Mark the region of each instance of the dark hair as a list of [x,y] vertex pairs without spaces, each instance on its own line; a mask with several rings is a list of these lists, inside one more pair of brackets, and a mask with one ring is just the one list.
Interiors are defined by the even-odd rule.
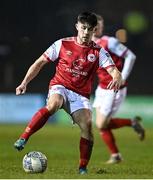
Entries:
[[79,13],[77,20],[79,22],[84,23],[82,24],[87,23],[92,27],[95,27],[97,24],[97,19],[96,14],[95,14],[91,12],[84,12],[80,14]]
[[101,15],[97,14],[96,13],[97,20],[100,21],[104,21],[103,17]]

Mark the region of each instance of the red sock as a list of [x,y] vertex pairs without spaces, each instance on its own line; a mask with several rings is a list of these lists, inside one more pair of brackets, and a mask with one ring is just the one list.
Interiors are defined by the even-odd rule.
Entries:
[[93,145],[93,142],[81,137],[80,142],[80,161],[79,168],[86,168],[86,166],[87,166],[90,159],[91,154]]
[[104,142],[107,146],[111,153],[112,154],[120,152],[119,151],[115,142],[115,138],[110,129],[102,129],[100,132],[101,138],[102,138]]
[[132,123],[131,119],[117,118],[112,118],[109,123],[108,126],[109,129],[113,129],[120,128],[126,126],[131,126],[132,124]]
[[43,108],[42,108],[36,112],[32,118],[32,119],[28,124],[24,132],[20,137],[20,138],[24,138],[27,139],[34,133],[42,127],[43,127],[43,126],[47,121],[50,115],[50,114],[47,108],[45,107]]

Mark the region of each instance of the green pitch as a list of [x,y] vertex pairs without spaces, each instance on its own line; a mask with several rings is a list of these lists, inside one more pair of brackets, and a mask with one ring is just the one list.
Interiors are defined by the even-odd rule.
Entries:
[[[25,148],[22,152],[18,152],[14,149],[13,144],[20,134],[24,128],[24,125],[2,125],[1,123],[0,128],[0,178],[2,179],[6,178],[17,179],[57,179],[81,179],[85,178],[96,179],[104,179],[111,178],[124,179],[122,178],[134,179],[138,178],[144,179],[148,179],[153,178],[153,132],[153,128],[147,126],[146,139],[144,142],[140,142],[132,128],[123,128],[115,131],[115,135],[117,138],[117,142],[119,146],[124,159],[122,163],[114,165],[106,165],[105,162],[110,157],[104,145],[100,139],[99,135],[96,129],[94,129],[95,141],[92,157],[88,167],[88,175],[79,175],[78,172],[79,148],[79,136],[80,134],[78,126],[63,126],[46,124],[46,126],[30,138]],[[23,171],[22,166],[22,159],[24,155],[28,152],[34,150],[43,152],[47,156],[48,160],[48,167],[46,171],[42,174],[27,174]]]

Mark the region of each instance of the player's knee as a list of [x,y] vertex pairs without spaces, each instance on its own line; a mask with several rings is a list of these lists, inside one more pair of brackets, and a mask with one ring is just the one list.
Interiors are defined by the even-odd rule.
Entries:
[[93,141],[93,136],[92,127],[91,123],[87,124],[82,124],[84,125],[80,126],[81,132],[81,136],[82,136],[87,139]]
[[61,108],[62,105],[61,100],[57,99],[53,100],[55,101],[50,101],[47,103],[47,107],[49,111],[53,113],[57,111],[57,110]]
[[102,129],[107,127],[108,123],[107,124],[107,119],[105,118],[103,119],[96,119],[96,126],[98,129]]
[[88,134],[90,135],[92,132],[92,122],[91,118],[86,119],[82,120],[79,124],[80,128],[83,133]]
[[86,120],[85,122],[81,123],[80,127],[81,127],[82,130],[86,131],[90,131],[92,126],[92,124],[91,120]]

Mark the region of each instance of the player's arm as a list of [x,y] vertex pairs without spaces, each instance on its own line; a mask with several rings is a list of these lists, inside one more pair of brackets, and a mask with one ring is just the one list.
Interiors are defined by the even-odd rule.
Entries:
[[124,84],[124,83],[127,79],[130,74],[132,69],[135,62],[136,57],[135,54],[124,45],[117,40],[116,38],[112,37],[110,39],[109,37],[108,45],[108,49],[113,53],[122,58],[124,58],[125,61],[124,62],[123,68],[121,73],[122,75],[122,84]]
[[23,80],[20,85],[16,88],[16,95],[24,94],[26,92],[26,88],[29,82],[37,76],[42,68],[43,68],[44,65],[48,63],[48,62],[47,58],[43,55],[41,56],[31,65],[26,74]]
[[106,69],[108,73],[112,76],[112,82],[111,80],[107,87],[109,89],[114,89],[116,92],[120,87],[122,82],[122,78],[121,74],[118,70],[113,61],[110,55],[107,51],[102,48],[101,49],[99,55],[99,66]]
[[55,42],[42,54],[44,55],[42,55],[31,65],[26,74],[22,82],[16,89],[16,95],[24,94],[26,92],[26,88],[29,82],[36,77],[45,64],[46,64],[50,61],[52,61],[52,62],[58,59],[58,57],[60,50],[61,44],[61,40],[59,40]]
[[122,72],[121,71],[123,81],[126,81],[130,74],[133,68],[136,58],[135,54],[130,50],[128,49],[124,56],[124,63],[123,67]]
[[108,89],[112,89],[112,88],[116,91],[119,89],[122,83],[122,78],[121,74],[116,67],[117,66],[109,66],[111,67],[107,68],[107,72],[112,76],[112,82],[111,80],[107,87]]

